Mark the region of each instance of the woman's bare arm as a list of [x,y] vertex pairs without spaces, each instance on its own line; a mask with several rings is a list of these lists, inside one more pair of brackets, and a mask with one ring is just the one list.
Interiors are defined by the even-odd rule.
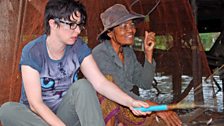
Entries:
[[88,55],[83,61],[80,68],[82,72],[85,76],[92,84],[97,91],[101,94],[110,99],[122,105],[126,106],[130,108],[134,114],[139,115],[144,115],[148,113],[142,113],[144,112],[134,110],[133,107],[148,107],[148,104],[144,102],[136,100],[135,100],[122,91],[118,86],[110,81],[107,80],[100,71],[92,55]]
[[27,98],[31,108],[31,110],[37,114],[45,120],[49,125],[54,126],[65,126],[65,124],[49,109],[44,103],[42,99],[41,90],[40,77],[38,72],[34,69],[28,66],[22,65],[22,77],[26,94]]

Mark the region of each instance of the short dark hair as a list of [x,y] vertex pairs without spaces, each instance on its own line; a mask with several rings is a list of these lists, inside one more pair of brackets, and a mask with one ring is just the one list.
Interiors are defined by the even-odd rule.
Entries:
[[47,22],[51,19],[59,18],[60,19],[64,19],[70,21],[71,21],[70,17],[72,17],[70,16],[77,13],[75,12],[79,12],[81,15],[81,20],[79,24],[81,24],[85,25],[86,23],[87,17],[86,10],[83,4],[81,3],[77,0],[49,0],[45,8],[44,21],[44,31],[48,36],[50,33],[50,29],[49,22]]

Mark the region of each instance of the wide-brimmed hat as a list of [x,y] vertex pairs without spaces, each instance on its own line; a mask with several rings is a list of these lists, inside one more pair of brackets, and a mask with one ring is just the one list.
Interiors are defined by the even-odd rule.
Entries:
[[129,12],[124,5],[120,4],[116,4],[112,6],[107,9],[102,13],[101,13],[100,17],[104,27],[104,30],[98,35],[97,39],[99,40],[103,34],[107,32],[110,29],[125,22],[129,20],[144,18],[145,18],[145,16],[140,14],[134,13]]

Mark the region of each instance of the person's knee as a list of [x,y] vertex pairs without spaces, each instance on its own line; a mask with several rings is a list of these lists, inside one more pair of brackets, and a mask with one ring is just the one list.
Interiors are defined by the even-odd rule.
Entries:
[[73,99],[76,98],[78,99],[79,98],[83,99],[84,98],[86,99],[96,97],[96,90],[94,89],[92,85],[88,80],[84,79],[81,79],[77,81],[70,87],[68,94],[68,96],[72,97]]
[[12,111],[13,105],[14,107],[16,103],[14,102],[8,102],[4,103],[2,106],[1,104],[0,111],[0,120],[4,118],[5,117],[10,116],[10,112]]
[[84,90],[86,92],[95,91],[93,87],[89,81],[85,79],[82,79],[78,80],[76,83],[75,81],[74,87],[75,85],[77,89],[83,92]]
[[11,111],[12,105],[13,107],[15,103],[13,102],[7,102],[3,104],[2,104],[0,108],[0,116],[3,115],[4,115],[4,113],[9,111],[10,109]]

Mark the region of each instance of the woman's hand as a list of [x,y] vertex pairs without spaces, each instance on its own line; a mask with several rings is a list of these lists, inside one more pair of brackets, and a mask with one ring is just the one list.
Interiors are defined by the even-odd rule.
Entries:
[[135,110],[134,108],[139,107],[145,107],[145,108],[149,107],[148,103],[141,101],[137,100],[133,100],[130,102],[130,106],[129,107],[133,114],[138,115],[136,116],[144,115],[144,116],[148,114],[151,114],[151,112],[143,112],[139,110]]
[[155,113],[160,117],[160,118],[164,120],[167,125],[168,126],[181,126],[182,123],[178,116],[175,112],[171,111],[163,111]]
[[153,32],[149,32],[145,31],[144,46],[145,53],[146,57],[151,64],[152,60],[153,50],[154,49],[155,43],[155,33]]
[[[181,121],[176,113],[172,111],[159,111],[161,112],[156,112],[156,115],[162,119],[167,125],[168,126],[180,126],[182,125],[182,121]],[[152,106],[154,105],[158,105],[158,104],[147,100],[147,103]]]

